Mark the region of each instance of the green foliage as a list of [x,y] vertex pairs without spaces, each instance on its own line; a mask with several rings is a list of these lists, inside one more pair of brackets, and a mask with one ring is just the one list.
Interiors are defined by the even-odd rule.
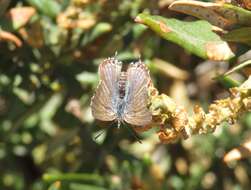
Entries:
[[226,41],[233,42],[238,42],[246,44],[250,46],[251,44],[250,31],[251,33],[251,27],[245,27],[237,29],[231,31],[223,36],[223,37]]
[[[246,160],[225,165],[222,159],[225,153],[242,143],[250,135],[251,123],[251,113],[242,116],[240,122],[232,126],[225,125],[213,134],[194,137],[168,145],[160,144],[155,128],[138,134],[143,141],[141,145],[125,127],[117,129],[115,124],[95,121],[90,112],[90,101],[98,82],[98,65],[105,58],[114,56],[116,51],[119,59],[126,63],[141,58],[148,66],[155,86],[159,91],[167,94],[180,105],[186,106],[187,110],[192,110],[194,105],[200,103],[206,110],[215,99],[230,96],[227,92],[228,88],[242,84],[250,74],[250,56],[248,51],[251,39],[248,34],[251,14],[249,10],[225,3],[214,18],[214,22],[225,10],[232,10],[239,15],[240,20],[235,20],[219,34],[215,33],[214,23],[205,17],[182,12],[203,19],[198,20],[189,16],[171,12],[163,4],[164,0],[132,0],[106,0],[1,0],[0,5],[0,155],[0,189],[9,190],[87,190],[164,189],[247,189],[251,186],[250,162]],[[212,6],[201,11],[216,11]],[[94,138],[105,130],[98,140]],[[223,18],[232,21],[226,14]],[[231,49],[227,41],[232,42]],[[163,63],[157,68],[157,63]],[[220,60],[225,62],[211,61]]]
[[222,60],[228,60],[234,56],[231,50],[225,42],[216,34],[212,30],[212,25],[205,21],[195,21],[193,22],[181,21],[177,19],[166,19],[162,17],[158,16],[153,16],[146,14],[141,14],[137,16],[136,21],[137,21],[148,26],[157,33],[161,36],[167,40],[174,42],[188,50],[188,51],[197,55],[205,59]]
[[169,9],[173,10],[194,16],[207,21],[214,25],[225,29],[238,28],[241,26],[251,26],[251,20],[250,22],[251,15],[250,11],[238,6],[233,5],[228,3],[208,3],[197,1],[186,1],[183,0],[179,1],[175,1],[170,5]]
[[41,0],[27,0],[29,4],[33,6],[38,10],[44,15],[48,16],[52,18],[54,18],[60,13],[61,7],[59,3],[60,2],[55,1]]

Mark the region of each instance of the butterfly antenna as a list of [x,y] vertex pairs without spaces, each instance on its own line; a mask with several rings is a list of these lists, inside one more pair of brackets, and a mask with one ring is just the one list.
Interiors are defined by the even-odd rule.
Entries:
[[137,134],[132,128],[127,125],[125,125],[128,130],[128,132],[129,130],[132,135],[133,133],[133,135],[137,141],[141,144],[142,144],[142,142],[139,138]]

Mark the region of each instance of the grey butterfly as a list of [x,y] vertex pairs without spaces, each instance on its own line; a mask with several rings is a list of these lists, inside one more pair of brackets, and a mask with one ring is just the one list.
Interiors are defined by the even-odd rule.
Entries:
[[143,62],[139,61],[134,63],[129,64],[128,68],[126,72],[122,71],[122,62],[118,61],[116,58],[112,57],[104,60],[99,66],[99,70],[100,82],[96,90],[96,92],[91,101],[91,105],[92,113],[95,119],[103,121],[117,121],[119,127],[122,122],[125,122],[134,126],[144,126],[150,124],[152,120],[152,116],[150,112],[147,107],[148,95],[147,89],[150,81],[150,76],[148,70]]

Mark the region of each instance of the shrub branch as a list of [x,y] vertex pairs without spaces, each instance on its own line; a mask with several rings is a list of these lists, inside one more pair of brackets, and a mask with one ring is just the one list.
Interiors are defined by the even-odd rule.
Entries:
[[[149,109],[151,110],[153,118],[153,126],[157,126],[159,129],[158,134],[159,138],[162,143],[168,143],[173,142],[181,138],[186,139],[193,135],[202,134],[206,134],[214,132],[217,127],[224,122],[226,122],[230,124],[234,124],[242,114],[251,111],[251,77],[239,87],[232,88],[228,91],[230,91],[230,97],[225,99],[217,100],[209,106],[209,110],[207,114],[198,104],[194,108],[194,114],[190,117],[184,107],[176,104],[171,98],[164,94],[159,94],[157,90],[153,87],[150,87],[150,98]],[[148,126],[146,129],[150,128]]]

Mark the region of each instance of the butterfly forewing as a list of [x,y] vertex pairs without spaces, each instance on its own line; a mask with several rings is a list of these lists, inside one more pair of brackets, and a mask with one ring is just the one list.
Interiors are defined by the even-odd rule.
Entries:
[[127,71],[127,76],[126,97],[125,95],[126,100],[126,104],[123,118],[127,123],[138,126],[143,126],[151,123],[152,119],[151,113],[148,109],[147,107],[148,97],[148,85],[150,81],[150,78],[148,70],[144,64],[144,63],[140,61],[135,63],[130,64],[130,65]]
[[116,59],[114,58],[109,58],[105,60],[100,64],[99,69],[100,82],[96,90],[96,92],[92,99],[91,104],[92,113],[95,118],[99,120],[106,121],[110,121],[115,120],[117,116],[117,112],[116,108],[117,100],[119,96],[118,87],[118,81],[120,76],[122,65],[123,64]]

